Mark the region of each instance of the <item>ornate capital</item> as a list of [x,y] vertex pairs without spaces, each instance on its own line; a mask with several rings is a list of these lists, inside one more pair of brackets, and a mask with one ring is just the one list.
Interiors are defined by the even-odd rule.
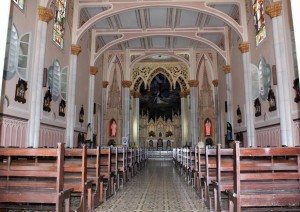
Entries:
[[199,83],[199,81],[197,80],[189,80],[188,83],[190,87],[198,87]]
[[135,98],[140,98],[141,94],[139,93],[141,92],[135,91],[134,90],[132,96]]
[[127,88],[125,87],[129,88],[132,84],[132,82],[128,80],[123,80],[125,81],[122,81],[121,85],[122,83],[122,87]]
[[190,89],[186,89],[185,92],[186,92],[186,96],[190,95]]
[[219,86],[218,85],[218,80],[213,80],[212,83],[214,86],[215,87]]
[[81,50],[81,46],[76,44],[72,44],[71,47],[71,54],[73,55],[77,55],[78,56],[80,54]]
[[107,87],[109,84],[109,82],[107,81],[103,81],[102,83],[102,87],[104,88],[108,88]]
[[224,67],[223,65],[223,70],[225,74],[231,73],[231,66],[229,65],[225,65]]
[[266,13],[272,18],[276,17],[281,16],[282,12],[282,1],[279,1],[271,3],[266,6]]
[[187,92],[185,91],[183,91],[179,93],[181,98],[186,98],[187,96]]
[[242,52],[240,53],[245,53],[249,52],[249,42],[244,42],[240,44],[239,45],[239,50]]
[[98,71],[98,67],[94,66],[90,66],[90,74],[92,75],[96,75]]
[[39,20],[44,21],[42,22],[47,22],[47,23],[52,20],[54,16],[53,17],[53,13],[52,10],[41,6],[39,6],[38,10]]

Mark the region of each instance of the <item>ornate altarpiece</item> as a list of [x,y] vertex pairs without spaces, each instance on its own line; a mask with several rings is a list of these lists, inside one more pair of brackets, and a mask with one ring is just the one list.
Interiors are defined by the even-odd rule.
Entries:
[[[113,78],[112,83],[109,89],[108,96],[108,100],[106,113],[104,116],[104,137],[105,139],[103,143],[107,145],[110,140],[114,140],[116,145],[121,145],[122,131],[121,132],[122,126],[122,109],[121,92],[118,84],[116,70],[115,68],[113,75]],[[117,126],[116,127],[117,131],[115,136],[111,136],[111,126],[112,120],[115,120]]]
[[[215,110],[213,96],[213,92],[210,84],[209,84],[206,67],[204,65],[203,79],[199,97],[199,128],[200,126],[199,140],[201,140],[205,143],[206,139],[211,138],[215,144],[216,142],[216,128],[217,130],[216,119]],[[212,126],[212,136],[205,136],[204,130],[205,123],[208,118],[211,122]]]

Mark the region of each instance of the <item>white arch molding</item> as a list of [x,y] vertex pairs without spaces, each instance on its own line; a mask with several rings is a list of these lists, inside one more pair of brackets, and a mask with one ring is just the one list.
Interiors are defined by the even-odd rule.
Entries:
[[[106,6],[110,8],[96,15],[91,18],[84,24],[79,28],[74,27],[76,33],[72,37],[73,44],[77,42],[89,28],[90,28],[97,22],[114,15],[124,12],[132,10],[143,9],[151,7],[161,7],[191,10],[204,13],[220,19],[226,23],[245,41],[248,39],[247,33],[244,32],[248,31],[243,29],[243,24],[246,28],[245,22],[241,20],[242,25],[240,25],[233,19],[228,15],[218,10],[211,7],[207,6],[207,0],[202,1],[191,1],[175,2],[173,1],[167,2],[163,1],[149,2],[144,1],[142,2],[135,2],[137,1],[123,3],[119,2],[109,2],[96,4],[95,2],[90,3],[86,2],[79,3],[78,7],[76,12],[79,13],[80,9],[87,7],[103,6],[102,7]],[[223,3],[230,4],[230,3],[238,5],[240,10],[240,17],[242,17],[242,13],[244,13],[246,9],[243,9],[244,0],[233,0],[230,2],[226,1],[208,2],[211,3]],[[79,24],[79,19],[75,23]],[[173,4],[170,7],[170,2]],[[78,18],[80,16],[77,14]]]

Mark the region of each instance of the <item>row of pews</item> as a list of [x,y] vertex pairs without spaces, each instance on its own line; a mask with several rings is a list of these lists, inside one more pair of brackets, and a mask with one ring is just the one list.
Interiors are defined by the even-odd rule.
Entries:
[[209,209],[215,211],[231,211],[238,212],[246,210],[249,211],[300,211],[300,147],[277,147],[255,148],[241,148],[239,142],[235,142],[233,148],[223,149],[219,144],[214,147],[208,146],[204,148],[181,148],[173,149],[173,159],[175,166],[186,181],[194,187],[197,193]]
[[[123,147],[99,147],[95,149],[89,149],[85,147],[75,149],[65,148],[63,143],[58,143],[58,148],[0,148],[0,209],[25,211],[29,209],[36,211],[83,211],[81,212],[91,211],[117,192],[123,186],[145,166],[147,159],[147,153],[142,149],[135,149]],[[77,201],[71,207],[70,199],[74,197]]]

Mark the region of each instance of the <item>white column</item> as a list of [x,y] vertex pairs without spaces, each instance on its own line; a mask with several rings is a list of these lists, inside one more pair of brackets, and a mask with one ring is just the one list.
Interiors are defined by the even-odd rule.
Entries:
[[[78,45],[73,45],[75,44],[71,45],[70,66],[70,71],[68,77],[68,86],[67,103],[66,108],[67,106],[67,112],[66,116],[67,122],[65,140],[66,146],[73,147],[74,147],[74,128],[76,116],[75,111],[75,100],[76,82],[77,62],[77,60],[78,56],[81,51],[81,47]],[[80,110],[76,111],[79,112],[79,111]]]
[[247,137],[248,142],[248,146],[256,147],[256,141],[254,123],[253,101],[252,98],[251,80],[250,65],[250,61],[249,44],[248,42],[244,42],[239,45],[239,48],[242,54],[243,61],[244,77],[245,91],[246,117]]
[[109,84],[109,82],[107,81],[103,81],[102,84],[102,90],[101,109],[100,126],[100,146],[105,144],[104,137],[104,128],[105,130],[104,121],[104,116],[106,112],[106,99],[107,87]]
[[191,140],[191,145],[194,146],[198,143],[199,132],[198,115],[198,88],[199,82],[196,80],[191,80],[188,82],[190,86],[191,108],[191,114],[190,118],[191,122],[190,130]]
[[298,24],[297,24],[300,19],[300,14],[298,10],[299,7],[300,9],[300,1],[298,0],[291,0],[291,6],[293,22],[295,41],[297,55],[298,73],[299,79],[300,77],[300,25]]
[[6,34],[6,32],[8,28],[9,18],[10,12],[10,8],[11,0],[5,0],[1,2],[1,8],[0,21],[0,25],[4,31],[1,33],[0,34],[0,102],[1,104],[2,96],[2,85],[3,79],[4,61],[6,49],[7,32]]
[[[294,146],[293,133],[293,121],[291,115],[291,99],[289,89],[290,85],[291,86],[286,67],[288,67],[288,57],[287,48],[285,42],[287,39],[285,33],[283,29],[283,18],[281,14],[282,8],[282,3],[280,0],[279,2],[271,3],[267,8],[267,14],[272,18],[273,30],[274,43],[276,62],[276,71],[278,82],[277,80],[278,86],[278,91],[279,95],[278,99],[279,107],[280,121],[281,135],[281,139],[282,145],[290,146]],[[296,25],[296,23],[293,24]]]
[[140,93],[136,91],[133,91],[133,96],[132,94],[133,100],[133,110],[132,119],[133,117],[132,124],[133,142],[135,142],[137,147],[140,147],[139,134],[139,101]]
[[233,129],[234,127],[233,114],[232,97],[232,77],[230,67],[231,66],[227,65],[223,67],[223,70],[226,75],[226,86],[227,104],[227,122],[229,122],[232,126]]
[[182,137],[181,146],[184,146],[188,141],[188,124],[187,113],[188,109],[187,102],[187,95],[188,95],[187,91],[182,91],[181,93],[180,91],[181,101],[181,119],[182,133]]
[[215,98],[214,97],[215,105],[215,114],[217,118],[217,142],[215,143],[219,144],[222,144],[221,139],[221,119],[220,114],[219,97],[218,80],[213,80],[212,82],[214,86],[214,90]]
[[130,105],[130,87],[132,83],[131,81],[125,80],[123,82],[122,80],[123,96],[123,120],[122,133],[122,137],[126,137],[130,138],[130,121],[129,117],[130,113],[129,109]]
[[39,7],[38,12],[39,16],[39,20],[37,22],[37,26],[35,44],[36,48],[34,52],[34,59],[32,77],[31,79],[33,83],[32,82],[30,101],[30,110],[29,129],[28,142],[28,146],[32,146],[36,148],[39,146],[40,124],[41,115],[42,109],[42,87],[43,75],[45,52],[47,28],[47,24],[53,17],[52,10],[44,7]]
[[94,102],[95,84],[95,76],[97,73],[98,72],[98,68],[94,66],[91,66],[90,69],[89,86],[89,93],[88,110],[88,124],[91,124],[88,126],[90,126],[87,133],[87,139],[89,139],[92,141],[93,141],[94,123]]

